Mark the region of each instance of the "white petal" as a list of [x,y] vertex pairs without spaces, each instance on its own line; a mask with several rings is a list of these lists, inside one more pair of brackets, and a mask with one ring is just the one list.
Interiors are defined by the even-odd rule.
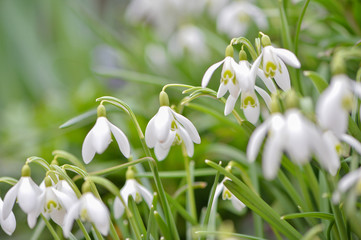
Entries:
[[226,102],[224,111],[224,115],[226,116],[232,112],[236,103],[237,99],[237,98],[232,97],[234,96],[229,95]]
[[[276,70],[276,74],[275,74],[274,78],[278,86],[284,91],[286,91],[290,89],[291,87],[290,83],[290,79],[287,67],[285,65],[282,61],[279,61],[281,68]],[[279,67],[278,65],[277,67]]]
[[109,128],[108,121],[105,117],[98,117],[95,125],[91,131],[92,131],[92,142],[93,146],[98,154],[102,154],[106,149],[109,145],[111,141],[111,133]]
[[237,211],[241,211],[245,206],[246,205],[231,193],[231,201],[233,206]]
[[31,229],[34,228],[35,225],[37,221],[37,219],[40,214],[40,212],[34,211],[29,213],[28,212],[27,219],[28,225]]
[[176,113],[177,112],[172,111],[176,119],[185,129],[191,138],[193,142],[197,143],[198,145],[201,141],[201,140],[197,130],[191,121],[185,117],[180,114]]
[[153,117],[149,122],[146,128],[145,133],[145,139],[146,143],[149,148],[154,148],[155,144],[156,144],[157,140],[155,129],[155,125],[154,127],[155,121],[155,117]]
[[265,102],[268,108],[270,109],[271,98],[269,94],[264,90],[263,89],[256,86],[255,85],[255,90],[258,92]]
[[187,153],[189,157],[192,157],[194,152],[194,146],[192,141],[189,135],[185,130],[183,127],[179,126],[179,133],[186,147]]
[[129,196],[132,196],[134,200],[136,197],[136,188],[135,183],[137,182],[133,179],[129,179],[127,180],[126,180],[125,184],[121,190],[120,189],[120,193],[126,205],[128,204],[128,200]]
[[120,150],[126,158],[129,158],[130,154],[130,147],[129,142],[125,134],[118,128],[114,125],[108,121],[109,126],[111,131],[115,138],[118,144]]
[[262,52],[254,62],[251,67],[250,71],[249,80],[250,78],[253,84],[254,84],[256,77],[258,71],[259,65],[262,59]]
[[347,174],[339,181],[338,186],[338,190],[343,193],[344,192],[346,192],[350,187],[358,182],[361,178],[361,170],[360,168],[356,170]]
[[275,178],[277,174],[280,165],[283,147],[283,139],[284,137],[282,133],[281,134],[282,130],[278,131],[280,132],[273,132],[271,136],[266,141],[263,153],[262,165],[264,176],[266,179],[270,180]]
[[353,148],[360,154],[361,154],[361,144],[358,140],[351,136],[346,134],[342,134],[344,135],[341,135],[341,140],[345,142],[351,146]]
[[136,183],[136,186],[137,190],[141,195],[149,207],[151,206],[153,200],[153,196],[148,189],[147,189],[138,183]]
[[208,84],[211,77],[214,72],[225,60],[225,59],[212,65],[208,68],[204,75],[202,79],[202,87],[205,88]]
[[220,98],[224,96],[228,89],[226,85],[222,82],[219,87],[219,88],[217,92],[217,98]]
[[54,210],[50,213],[50,217],[54,222],[60,226],[63,226],[64,220],[64,218],[67,212],[65,208],[63,208],[59,210]]
[[[255,124],[258,120],[260,113],[260,108],[258,99],[254,91],[253,92],[249,92],[247,93],[243,92],[241,96],[241,99],[243,111],[245,116],[247,120],[253,124]],[[253,100],[254,102],[253,106],[250,99],[250,101],[246,100],[250,98],[252,98],[252,102]]]
[[273,50],[276,54],[278,57],[282,59],[282,61],[291,66],[295,68],[300,68],[301,66],[300,62],[299,61],[294,53],[286,49],[278,48],[273,48]]
[[70,234],[73,224],[74,220],[78,218],[79,217],[80,203],[82,202],[78,201],[74,203],[74,204],[69,210],[65,216],[63,226],[63,233],[66,238],[68,238]]
[[92,193],[85,193],[82,198],[87,201],[84,202],[87,213],[90,219],[95,225],[100,232],[100,233],[104,235],[108,235],[109,229],[109,223],[110,219],[109,218],[109,214],[108,210],[103,202],[96,198],[95,197]]
[[270,124],[270,120],[266,120],[266,121],[255,129],[250,138],[248,143],[247,150],[247,157],[248,161],[253,162],[255,161],[257,156],[259,152],[260,147],[268,131],[269,126]]
[[9,190],[6,194],[4,198],[4,204],[2,208],[2,218],[5,219],[8,217],[12,210],[16,199],[17,198],[18,190],[22,180],[22,177],[17,184],[16,184],[11,188]]
[[164,160],[164,159],[168,154],[171,146],[174,141],[175,135],[176,137],[176,132],[174,131],[169,131],[168,139],[163,143],[158,143],[155,145],[154,152],[156,156],[156,157],[159,161]]
[[263,70],[262,70],[258,68],[257,71],[257,76],[261,78],[261,79],[264,83],[268,89],[271,93],[275,93],[277,90],[275,85],[271,78],[267,78],[264,73]]
[[94,158],[96,151],[94,147],[93,146],[93,133],[91,130],[87,135],[85,139],[84,140],[82,147],[82,155],[83,161],[87,164]]
[[16,225],[16,220],[14,215],[11,211],[8,217],[4,219],[2,216],[3,206],[3,202],[0,197],[0,220],[1,226],[5,233],[9,235],[13,235],[11,234],[15,231]]
[[52,190],[54,194],[55,195],[57,200],[59,201],[61,206],[67,210],[69,210],[77,199],[77,198],[72,195],[69,195],[63,192],[59,191],[55,189]]
[[33,211],[37,206],[38,197],[41,192],[40,188],[36,185],[30,177],[22,177],[23,181],[22,180],[20,187],[19,185],[18,195],[17,199],[20,206],[23,211],[28,214],[29,213]]
[[173,120],[173,116],[171,115],[171,111],[170,107],[166,106],[163,106],[159,108],[159,110],[155,116],[155,120],[154,124],[155,128],[155,132],[157,135],[157,140],[162,143],[163,142],[167,140],[169,132],[171,128],[171,125]]
[[123,216],[125,208],[123,204],[117,196],[114,201],[113,208],[114,213],[114,217],[117,219],[121,217],[122,216]]

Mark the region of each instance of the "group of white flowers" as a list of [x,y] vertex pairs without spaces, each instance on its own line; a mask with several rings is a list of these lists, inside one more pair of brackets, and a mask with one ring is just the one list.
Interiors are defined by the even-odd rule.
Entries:
[[[361,97],[361,85],[350,79],[344,74],[336,74],[332,79],[330,85],[320,96],[316,106],[316,120],[310,121],[295,105],[283,110],[275,108],[270,111],[263,123],[259,124],[250,137],[247,149],[247,159],[251,162],[256,160],[263,142],[266,137],[262,159],[264,178],[273,180],[277,175],[283,151],[287,154],[292,161],[299,165],[306,163],[315,155],[321,166],[334,176],[340,167],[340,142],[346,142],[361,154],[361,145],[355,138],[346,134],[348,123],[349,113],[352,108],[353,94]],[[0,224],[5,232],[10,235],[15,231],[16,221],[12,210],[16,200],[22,210],[26,213],[29,227],[34,227],[40,214],[62,226],[65,237],[69,238],[75,218],[93,223],[103,236],[109,233],[110,216],[109,211],[105,204],[91,192],[86,180],[83,186],[83,195],[77,194],[67,181],[59,177],[47,175],[39,187],[30,177],[30,168],[27,163],[22,170],[22,177],[5,195],[4,202],[0,201]],[[252,64],[248,62],[247,53],[242,49],[239,55],[239,64],[234,59],[234,50],[231,44],[227,47],[225,59],[212,65],[205,73],[202,82],[203,89],[207,86],[215,70],[223,64],[217,97],[221,98],[229,92],[225,107],[224,114],[228,115],[232,112],[239,97],[245,118],[252,123],[257,125],[260,115],[260,104],[256,92],[262,97],[266,105],[270,109],[272,99],[270,94],[277,94],[277,86],[284,91],[291,91],[290,79],[286,64],[299,69],[300,63],[295,55],[288,50],[273,47],[268,36],[263,35],[261,40],[262,44],[262,51]],[[167,94],[163,90],[160,94],[160,107],[157,113],[149,122],[145,131],[145,141],[147,146],[154,149],[154,153],[157,159],[162,160],[166,158],[173,144],[184,144],[188,156],[192,157],[194,152],[194,143],[198,144],[202,141],[192,122],[171,108]],[[98,117],[94,126],[85,138],[82,149],[83,161],[87,164],[92,161],[96,153],[102,154],[111,142],[113,135],[117,142],[120,150],[125,157],[129,158],[131,154],[130,144],[125,134],[107,119],[105,108],[101,102],[97,111]],[[121,199],[116,197],[114,201],[114,215],[117,219],[123,215],[130,196],[137,202],[144,200],[150,208],[153,200],[153,194],[134,179],[133,169],[128,168],[126,184],[120,191]],[[215,189],[215,199],[222,193],[222,199],[230,199],[237,210],[241,210],[245,205],[234,196],[223,184],[227,177]],[[338,194],[346,191],[355,183],[361,179],[360,169],[341,179]],[[255,84],[258,75],[270,93]],[[333,199],[339,200],[339,195]]]

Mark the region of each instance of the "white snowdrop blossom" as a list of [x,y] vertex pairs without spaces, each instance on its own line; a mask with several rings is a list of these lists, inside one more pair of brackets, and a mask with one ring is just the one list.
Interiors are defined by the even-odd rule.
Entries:
[[341,198],[341,195],[345,193],[351,189],[355,189],[356,192],[357,190],[357,195],[361,195],[361,168],[357,169],[357,170],[350,172],[341,178],[341,179],[338,183],[337,189],[336,190],[333,194],[333,195],[332,199],[335,204],[338,204]]
[[217,186],[215,192],[212,209],[214,206],[215,208],[217,204],[217,200],[220,195],[222,195],[222,199],[225,200],[231,200],[231,202],[233,206],[236,210],[240,212],[245,206],[246,205],[242,202],[236,197],[224,186],[224,182],[227,180],[231,180],[229,178],[225,177]]
[[65,237],[69,237],[74,220],[79,218],[83,221],[87,221],[93,223],[100,233],[105,236],[108,235],[109,229],[109,220],[110,222],[109,215],[109,211],[103,202],[97,198],[90,192],[87,192],[82,195],[82,197],[75,202],[74,202],[66,214],[64,219],[63,226],[63,232]]
[[179,58],[184,56],[186,53],[198,60],[206,59],[209,55],[209,51],[206,45],[205,37],[202,31],[198,27],[191,25],[187,25],[182,27],[175,33],[171,37],[169,41],[168,46],[169,52],[171,52],[174,56]]
[[[151,206],[153,200],[153,196],[150,191],[140,184],[134,179],[127,179],[125,184],[121,190],[120,191],[121,196],[125,203],[125,205],[128,205],[128,199],[130,195],[133,198],[136,203],[139,203],[143,198],[149,207]],[[124,213],[124,211],[125,207],[121,201],[117,196],[114,201],[114,217],[116,218],[120,218]]]
[[[239,62],[239,67],[236,72],[237,78],[240,83],[241,93],[241,107],[247,120],[254,124],[258,121],[260,113],[260,104],[257,96],[255,92],[256,90],[264,100],[268,108],[270,107],[271,98],[269,94],[261,88],[255,85],[256,76],[258,72],[258,67],[261,57],[259,57],[254,63],[251,68],[247,60],[243,60]],[[225,111],[225,115],[229,114],[232,109],[229,109],[229,106],[226,105]],[[228,98],[227,101],[228,104]]]
[[334,148],[327,144],[322,136],[322,132],[312,123],[308,120],[296,109],[291,109],[286,112],[284,116],[279,113],[272,114],[268,119],[255,129],[249,141],[247,148],[247,156],[249,161],[251,162],[255,161],[264,138],[268,133],[268,138],[265,143],[262,162],[263,166],[263,172],[266,179],[272,179],[276,177],[280,164],[283,150],[285,151],[296,164],[303,164],[310,160],[311,154],[315,154],[321,165],[323,167],[333,175],[336,174],[340,164],[337,154]]
[[[42,193],[38,196],[38,200],[37,208],[28,215],[28,223],[30,228],[33,228],[35,226],[37,218],[42,213],[47,219],[51,218],[54,222],[60,226],[64,225],[63,224],[64,218],[66,213],[77,199],[76,195],[72,189],[67,189],[69,185],[64,183],[64,179],[63,182],[59,184],[60,180],[56,185],[52,185],[51,179],[46,179],[40,186]],[[61,185],[62,191],[58,190],[59,186]]]
[[42,194],[42,192],[38,185],[28,176],[22,176],[19,180],[5,195],[4,200],[2,215],[2,219],[7,219],[11,212],[13,208],[16,199],[21,209],[28,215],[28,220],[30,214],[37,208],[38,200],[38,196]]
[[[102,154],[106,149],[109,145],[112,140],[111,135],[112,133],[117,142],[120,150],[125,157],[129,159],[130,153],[130,146],[127,138],[123,132],[117,127],[110,122],[105,116],[101,115],[97,119],[96,123],[92,129],[89,132],[85,138],[82,147],[82,156],[85,163],[88,164],[95,157],[95,153]],[[98,112],[100,107],[104,108],[101,104],[98,108]]]
[[218,31],[225,33],[231,38],[239,36],[243,36],[247,31],[249,27],[251,22],[253,22],[261,29],[267,30],[268,26],[267,20],[266,16],[261,9],[254,5],[248,2],[244,1],[238,1],[230,4],[223,8],[219,13],[217,19],[217,27]]
[[177,113],[168,106],[161,106],[158,111],[156,115],[150,120],[146,128],[145,133],[145,139],[146,143],[149,148],[153,148],[156,156],[158,160],[163,160],[167,156],[171,146],[175,140],[179,143],[179,142],[183,141],[185,145],[187,152],[188,156],[192,157],[194,152],[194,147],[193,142],[198,144],[201,142],[200,137],[194,125],[188,119],[181,115]]
[[295,68],[300,68],[301,65],[295,54],[290,51],[286,49],[272,47],[270,43],[264,47],[262,51],[263,65],[262,63],[264,73],[266,77],[270,77],[274,78],[277,84],[282,90],[286,91],[290,89],[290,79],[287,67],[286,67],[285,63]]
[[11,235],[15,231],[16,225],[16,220],[14,215],[12,211],[11,210],[9,214],[5,219],[3,216],[3,205],[4,205],[2,200],[0,197],[0,223],[1,227],[6,234]]
[[239,95],[240,90],[240,86],[239,82],[236,77],[236,70],[239,66],[231,56],[226,56],[223,60],[212,65],[207,69],[202,79],[202,83],[201,84],[204,89],[208,84],[211,77],[214,72],[219,66],[223,64],[219,89],[217,93],[217,98],[221,97],[228,91],[233,98],[237,99]]

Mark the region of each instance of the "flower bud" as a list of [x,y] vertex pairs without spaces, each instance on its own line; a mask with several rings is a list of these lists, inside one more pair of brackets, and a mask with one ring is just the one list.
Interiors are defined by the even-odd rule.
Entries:
[[246,60],[247,60],[247,54],[243,49],[243,47],[239,53],[239,61]]
[[134,179],[135,177],[134,178],[135,173],[133,169],[132,170],[132,166],[131,168],[130,166],[126,172],[126,177],[127,181],[129,179]]
[[100,117],[105,117],[106,115],[106,111],[105,107],[101,104],[100,104],[97,109],[97,116]]
[[291,89],[292,90],[290,90],[286,93],[285,102],[286,109],[297,108],[299,107],[299,99],[296,92],[295,91]]
[[161,91],[159,95],[159,98],[160,106],[169,106],[169,98],[166,92],[165,91]]
[[52,185],[52,181],[50,177],[48,176],[46,176],[44,180],[45,186],[47,187],[51,187]]
[[228,57],[232,57],[233,59],[234,54],[234,50],[232,45],[228,45],[225,52],[225,56]]
[[271,41],[268,35],[263,35],[261,39],[261,44],[262,42],[263,47],[270,46],[271,45]]
[[89,181],[88,180],[84,182],[82,186],[82,193],[84,194],[88,192],[91,192],[91,186]]
[[25,164],[22,169],[21,174],[22,172],[22,177],[30,177],[31,173],[31,170],[29,166],[27,165],[29,164]]

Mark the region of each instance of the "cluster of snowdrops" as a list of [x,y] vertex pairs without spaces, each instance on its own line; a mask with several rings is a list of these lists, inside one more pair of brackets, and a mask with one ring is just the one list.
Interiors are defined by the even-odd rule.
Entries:
[[[113,209],[115,219],[127,214],[136,237],[142,237],[142,232],[132,220],[129,205],[144,200],[151,209],[158,208],[153,196],[159,198],[161,207],[155,212],[158,225],[167,224],[170,230],[170,238],[175,239],[173,234],[177,231],[170,210],[169,200],[166,196],[157,169],[157,162],[165,159],[173,145],[182,145],[184,152],[188,157],[192,157],[194,152],[194,143],[199,144],[201,139],[193,123],[170,106],[168,96],[165,91],[167,87],[177,87],[188,88],[185,92],[191,93],[182,104],[184,105],[203,95],[225,100],[224,115],[233,114],[238,123],[253,130],[247,146],[247,158],[251,164],[261,155],[264,179],[272,180],[276,178],[281,164],[283,153],[296,165],[304,165],[314,157],[322,170],[333,176],[338,174],[345,143],[361,155],[361,143],[347,132],[350,113],[354,109],[356,97],[361,97],[361,85],[347,76],[344,65],[338,62],[333,67],[333,76],[328,87],[321,94],[316,104],[314,118],[306,117],[302,98],[291,87],[290,75],[286,65],[293,68],[300,68],[301,64],[295,55],[289,50],[272,46],[270,38],[261,32],[255,43],[255,47],[244,37],[232,39],[225,52],[225,58],[209,67],[206,71],[201,82],[201,87],[178,84],[165,86],[159,95],[160,107],[157,113],[148,123],[144,136],[130,107],[121,100],[111,97],[104,97],[97,99],[100,103],[97,109],[97,121],[85,138],[82,149],[82,160],[87,164],[93,160],[95,154],[102,154],[111,142],[113,136],[122,154],[131,161],[120,166],[127,169],[125,185],[120,189],[105,178],[88,174],[83,164],[70,154],[58,151],[51,163],[37,157],[29,157],[21,170],[21,179],[1,178],[5,181],[13,185],[0,203],[0,225],[9,236],[15,231],[16,221],[12,210],[16,200],[21,209],[26,213],[29,227],[34,228],[40,216],[51,229],[50,219],[62,228],[64,237],[73,237],[72,230],[75,220],[85,237],[89,237],[88,231],[83,222],[90,222],[97,236],[110,234],[114,238],[118,237],[108,209],[102,200],[94,184],[103,185],[114,194]],[[131,160],[131,147],[125,134],[115,125],[108,120],[105,107],[106,103],[114,105],[125,111],[132,118],[144,148],[146,158]],[[333,194],[332,202],[336,205],[342,200],[344,193],[352,189],[357,190],[361,179],[361,169],[356,169],[342,178]],[[218,197],[222,194],[223,199],[230,199],[235,209],[240,210],[249,204],[243,202],[223,183],[233,180],[226,176],[210,193],[213,211]],[[149,189],[139,183],[135,177],[136,165],[147,161],[154,177],[155,190]],[[46,176],[39,186],[31,179],[30,163],[39,163],[46,171]],[[220,85],[218,91],[206,88],[213,74],[222,65]],[[76,186],[74,178],[84,178],[81,190]],[[235,52],[234,45],[241,46],[237,63],[234,56]],[[59,166],[58,157],[69,160],[70,164]],[[239,99],[244,119],[238,113],[235,106]],[[297,238],[297,234],[284,232],[280,231],[289,238]],[[72,178],[68,176],[68,171],[75,172],[76,176]],[[149,149],[153,149],[157,160],[153,159]],[[115,167],[107,172],[121,169]],[[253,61],[249,62],[248,53]],[[227,99],[222,98],[229,92]]]

